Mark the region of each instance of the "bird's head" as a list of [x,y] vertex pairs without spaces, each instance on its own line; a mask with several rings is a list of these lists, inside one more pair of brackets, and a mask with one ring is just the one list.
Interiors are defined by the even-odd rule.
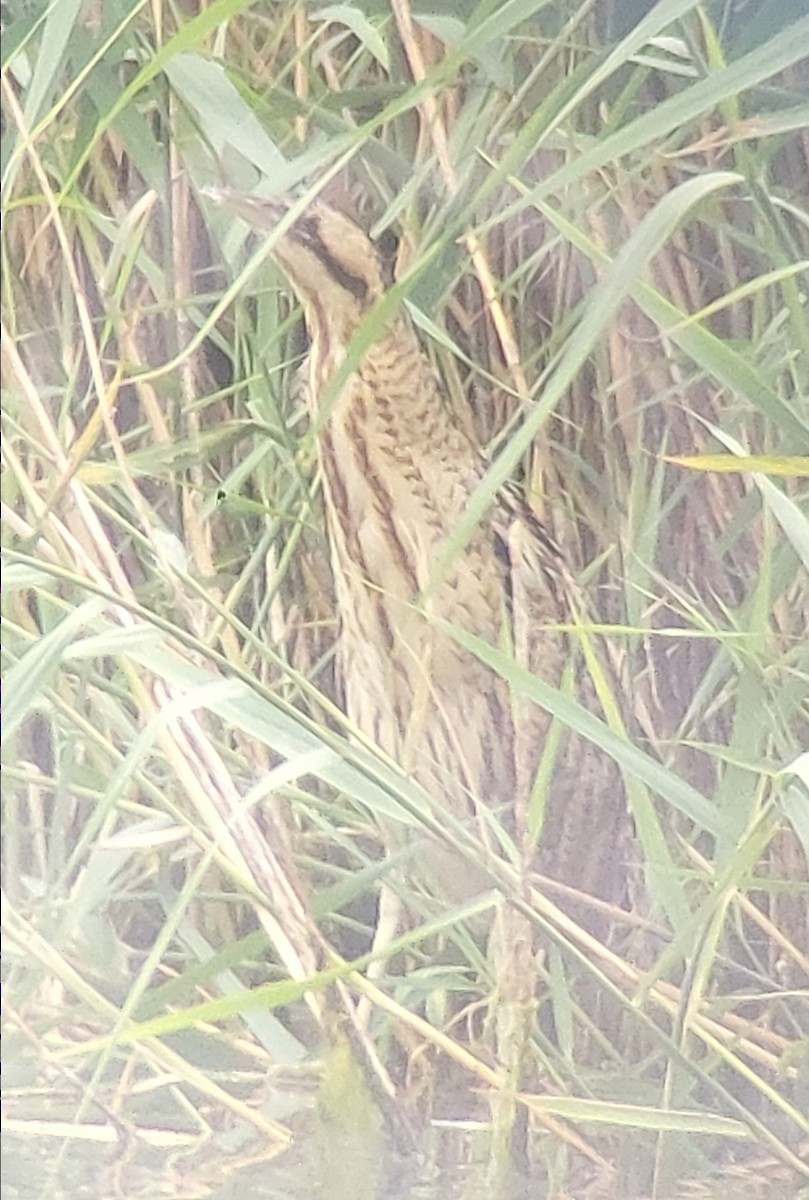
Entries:
[[[347,341],[385,290],[382,266],[375,246],[366,233],[349,217],[321,202],[315,200],[276,240],[272,253],[304,307],[307,320],[313,333],[329,328],[338,330],[341,340]],[[276,229],[293,207],[293,201],[261,198],[221,191],[208,193],[226,208],[243,218],[255,229],[271,231]]]

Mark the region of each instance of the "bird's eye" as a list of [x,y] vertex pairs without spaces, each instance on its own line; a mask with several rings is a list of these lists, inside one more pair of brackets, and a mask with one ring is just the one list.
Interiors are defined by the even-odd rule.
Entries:
[[387,229],[380,234],[376,241],[376,245],[379,253],[384,261],[393,260],[398,252],[399,244],[399,236],[391,229]]
[[379,236],[375,242],[383,279],[386,286],[391,286],[394,282],[397,263],[397,257],[400,239],[392,229],[386,229]]

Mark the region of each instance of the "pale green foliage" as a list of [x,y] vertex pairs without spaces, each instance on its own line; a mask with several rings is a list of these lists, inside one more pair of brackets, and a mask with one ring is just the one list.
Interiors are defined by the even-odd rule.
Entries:
[[[583,949],[546,906],[533,913],[549,946],[536,1045],[543,1094],[532,1102],[537,1122],[557,1121],[536,1152],[551,1195],[580,1194],[580,1156],[558,1131],[569,1128],[613,1164],[603,1195],[678,1195],[679,1183],[748,1150],[794,1172],[807,1128],[807,789],[793,763],[807,744],[809,602],[805,457],[809,452],[807,16],[765,7],[748,28],[721,5],[662,0],[631,30],[619,6],[525,3],[434,6],[415,31],[427,73],[413,83],[411,45],[385,6],[212,3],[178,26],[184,6],[58,3],[9,5],[3,107],[4,504],[5,582],[4,866],[11,1038],[29,1085],[69,1068],[68,1101],[34,1115],[86,1120],[101,1100],[127,1128],[144,1124],[137,1087],[151,1085],[148,1124],[200,1139],[227,1111],[281,1149],[287,1132],[246,1099],[243,1083],[322,1051],[338,985],[357,985],[345,960],[367,953],[379,875],[396,877],[413,917],[383,980],[395,1018],[375,1008],[371,1031],[381,1060],[400,1066],[392,1033],[423,1017],[469,1089],[490,1086],[486,1056],[451,1019],[494,986],[475,929],[493,896],[451,913],[403,883],[414,838],[449,836],[480,870],[485,851],[369,746],[349,739],[331,672],[335,622],[311,428],[293,374],[302,346],[297,317],[263,246],[200,195],[206,185],[351,190],[375,232],[396,224],[405,246],[388,309],[407,302],[456,404],[487,444],[492,466],[446,556],[456,554],[505,478],[519,478],[575,563],[594,618],[573,635],[611,658],[621,685],[603,681],[606,725],[490,647],[473,646],[524,693],[613,754],[623,771],[654,911],[645,970]],[[411,1024],[405,1041],[420,1071],[435,1068],[429,1034]],[[402,851],[381,860],[378,818],[402,829]],[[270,847],[275,860],[252,861],[239,834]],[[494,283],[484,296],[472,232]],[[377,1131],[376,1099],[362,1095]],[[509,891],[506,866],[492,880]]]

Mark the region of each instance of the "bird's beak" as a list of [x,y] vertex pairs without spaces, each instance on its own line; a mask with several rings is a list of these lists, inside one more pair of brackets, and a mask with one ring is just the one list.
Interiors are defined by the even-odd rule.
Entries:
[[268,230],[275,228],[280,220],[289,212],[291,205],[289,201],[282,198],[266,198],[239,192],[227,188],[207,187],[201,190],[201,194],[215,204],[240,217],[253,228]]

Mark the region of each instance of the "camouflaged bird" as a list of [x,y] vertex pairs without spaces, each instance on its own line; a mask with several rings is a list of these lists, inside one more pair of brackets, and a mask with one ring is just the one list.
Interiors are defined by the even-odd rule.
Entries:
[[[565,635],[551,627],[570,621],[574,585],[561,553],[517,492],[504,488],[439,579],[433,571],[487,468],[482,454],[454,414],[406,312],[400,307],[342,380],[337,374],[358,331],[386,291],[383,265],[371,239],[346,215],[318,201],[290,222],[291,202],[220,192],[214,197],[258,230],[277,231],[272,253],[302,304],[311,343],[306,364],[307,389],[316,425],[340,626],[338,661],[347,715],[356,726],[453,813],[484,829],[481,805],[512,812],[510,825],[519,845],[524,838],[529,794],[550,721],[535,704],[517,710],[507,682],[434,622],[439,617],[495,646],[511,646],[518,663],[557,686],[570,655]],[[616,766],[584,741],[567,733],[554,764],[537,865],[546,874],[583,892],[614,899],[619,883],[612,858],[625,804]]]
[[[493,646],[510,647],[518,663],[553,685],[561,685],[571,651],[558,627],[572,617],[576,589],[562,555],[518,493],[501,489],[462,549],[450,557],[446,547],[486,471],[483,456],[454,413],[402,307],[370,335],[366,319],[386,293],[383,265],[370,238],[348,217],[318,201],[293,217],[289,202],[252,199],[230,193],[216,197],[255,228],[274,231],[272,253],[302,304],[310,338],[306,387],[316,430],[339,619],[338,665],[348,718],[434,798],[480,835],[480,845],[489,846],[487,810],[498,809],[517,846],[517,891],[527,897],[526,872],[534,866],[580,893],[617,900],[623,874],[613,861],[625,822],[623,791],[615,764],[566,730],[561,739],[548,739],[552,721],[538,706],[516,701],[507,682],[448,632],[441,619]],[[494,987],[488,1009],[502,1084],[491,1093],[492,1129],[489,1176],[494,1195],[517,1195],[531,1175],[527,1112],[518,1099],[535,1072],[532,1044],[539,963],[534,930],[519,905],[499,904],[488,942]],[[468,875],[465,861],[445,849],[431,849],[419,862],[429,882],[451,899],[461,899],[489,883]],[[529,806],[534,778],[545,746],[555,746],[538,855],[529,828]],[[578,695],[595,708],[593,688],[584,676]],[[387,927],[381,911],[388,891],[380,893],[380,932]]]

